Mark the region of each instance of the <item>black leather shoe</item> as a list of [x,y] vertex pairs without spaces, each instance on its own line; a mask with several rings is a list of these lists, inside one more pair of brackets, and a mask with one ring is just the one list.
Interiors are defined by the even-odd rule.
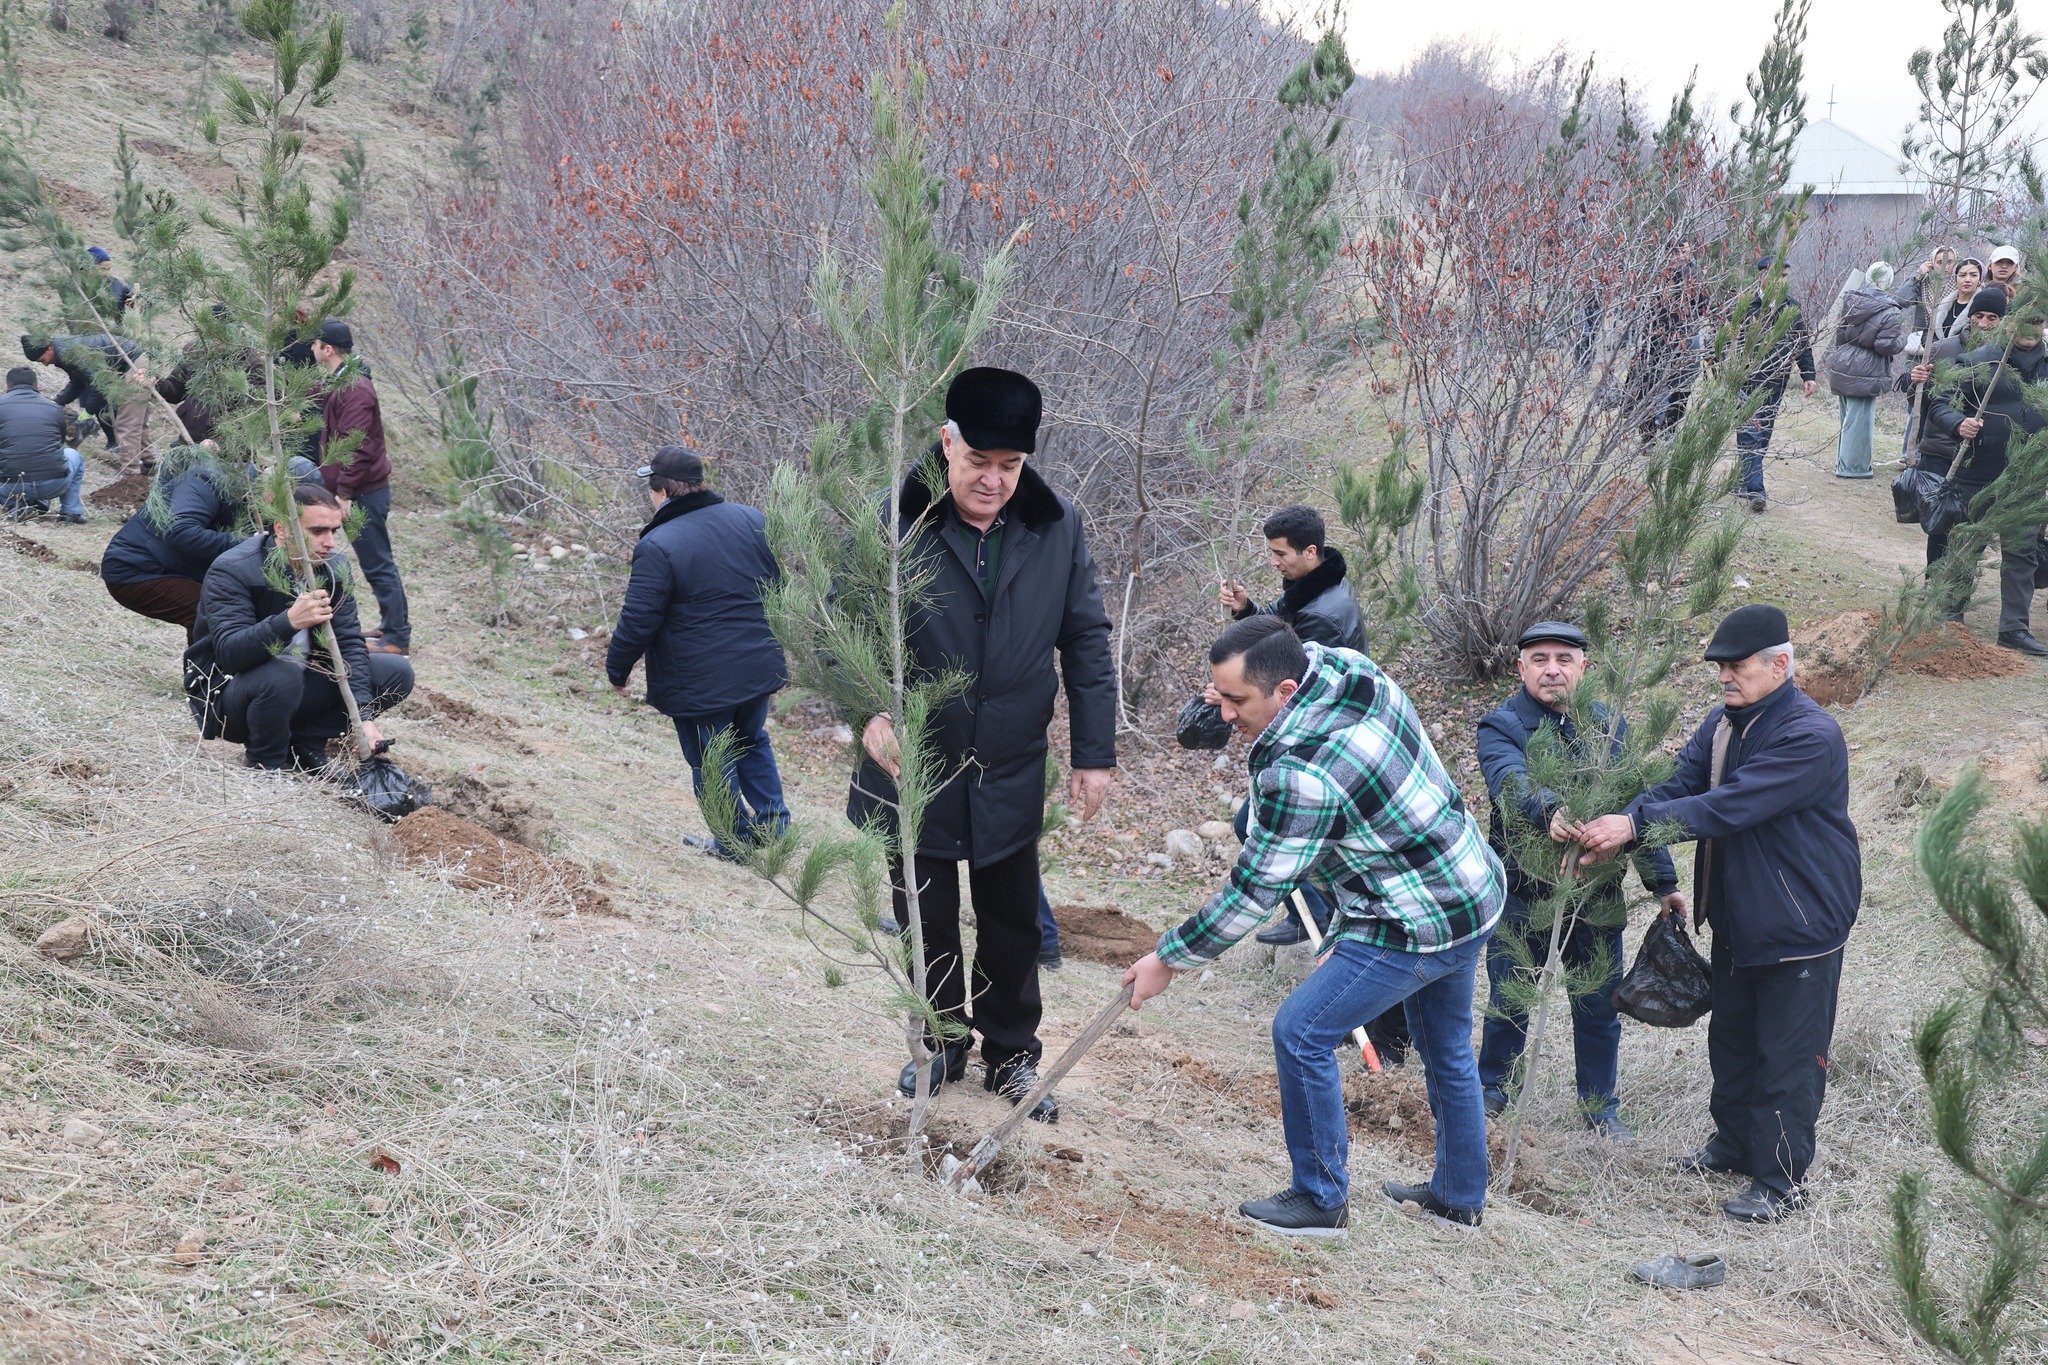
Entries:
[[1297,919],[1290,915],[1279,923],[1262,930],[1255,935],[1255,941],[1260,944],[1278,947],[1302,943],[1308,940],[1307,932]]
[[1425,1212],[1449,1222],[1465,1226],[1479,1226],[1482,1220],[1482,1209],[1456,1209],[1445,1204],[1434,1195],[1426,1184],[1406,1185],[1387,1180],[1382,1187],[1383,1194],[1397,1205],[1412,1202],[1418,1204]]
[[1638,1135],[1614,1112],[1606,1112],[1585,1115],[1583,1120],[1586,1127],[1594,1133],[1619,1146],[1634,1145]]
[[1482,1090],[1482,1106],[1487,1117],[1498,1117],[1504,1114],[1510,1106],[1510,1101],[1504,1090],[1496,1087],[1488,1087]]
[[[1033,1060],[1027,1055],[1019,1055],[997,1066],[988,1068],[984,1081],[984,1089],[1002,1096],[1014,1104],[1021,1101],[1037,1086],[1039,1079]],[[1041,1098],[1027,1116],[1034,1121],[1050,1124],[1057,1124],[1060,1111],[1055,1097],[1049,1092]]]
[[2023,630],[2011,632],[2000,632],[1995,640],[1999,646],[2031,656],[2048,657],[2048,645],[2044,645],[2032,636],[2030,631]]
[[1803,1193],[1796,1189],[1789,1192],[1778,1191],[1759,1180],[1753,1180],[1749,1191],[1723,1203],[1723,1212],[1734,1220],[1750,1223],[1764,1223],[1775,1222],[1804,1207],[1806,1201]]
[[1316,1205],[1304,1191],[1291,1188],[1270,1198],[1239,1204],[1240,1214],[1270,1231],[1289,1236],[1332,1238],[1348,1238],[1348,1203],[1333,1209],[1324,1209]]
[[[957,1081],[965,1077],[972,1040],[945,1046],[929,1063],[932,1067],[931,1091],[934,1095],[947,1083]],[[906,1097],[915,1095],[917,1076],[917,1063],[905,1064],[899,1076],[898,1092]]]
[[697,849],[726,862],[738,865],[744,865],[746,861],[745,857],[726,849],[714,837],[685,835],[683,841],[687,846]]
[[1042,949],[1038,955],[1037,962],[1041,970],[1060,970],[1063,966],[1063,958],[1059,949],[1055,947],[1047,949]]
[[1739,1160],[1711,1141],[1703,1147],[1691,1153],[1672,1158],[1666,1163],[1667,1169],[1681,1173],[1695,1175],[1715,1174],[1730,1175],[1748,1175],[1747,1171],[1737,1164]]

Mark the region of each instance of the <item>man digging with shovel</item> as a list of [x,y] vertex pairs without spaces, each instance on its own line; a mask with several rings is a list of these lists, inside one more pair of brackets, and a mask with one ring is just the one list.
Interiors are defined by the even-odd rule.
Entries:
[[1436,1170],[1425,1185],[1383,1184],[1386,1196],[1459,1224],[1479,1224],[1488,1180],[1485,1118],[1471,1039],[1475,973],[1486,939],[1503,911],[1505,876],[1404,693],[1364,655],[1303,644],[1278,618],[1260,614],[1229,627],[1211,648],[1212,692],[1224,716],[1251,740],[1252,818],[1248,837],[1225,887],[1125,973],[1134,1008],[1169,988],[1177,972],[1199,967],[1260,926],[1303,881],[1326,887],[1336,908],[1322,961],[1282,1004],[1272,1026],[1292,1184],[1278,1195],[1242,1204],[1239,1212],[1272,1232],[1338,1238],[1348,1231],[1348,1138],[1337,1050],[1353,1030],[1396,1004],[1404,1004],[1437,1130]]

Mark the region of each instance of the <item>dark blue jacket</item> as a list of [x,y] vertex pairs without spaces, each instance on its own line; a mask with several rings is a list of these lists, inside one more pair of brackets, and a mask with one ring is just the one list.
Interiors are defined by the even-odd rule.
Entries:
[[117,374],[128,374],[133,361],[143,358],[140,344],[127,338],[117,338],[102,333],[81,336],[60,335],[52,339],[56,365],[67,376],[67,385],[53,399],[61,408],[77,401],[88,413],[96,416],[109,410],[110,402],[97,388],[94,367],[100,365]]
[[778,580],[781,573],[768,544],[763,513],[707,491],[668,499],[648,522],[635,549],[624,603],[608,649],[607,673],[614,686],[623,686],[636,662],[645,655],[648,703],[669,716],[713,716],[780,689],[789,681],[784,655],[768,624],[762,602],[764,587]]
[[69,469],[64,453],[65,418],[62,409],[31,386],[12,387],[0,395],[0,483],[22,482],[37,483],[68,477]]
[[[1512,857],[1506,831],[1506,810],[1511,806],[1519,810],[1521,818],[1537,828],[1546,830],[1563,801],[1553,790],[1530,787],[1527,770],[1527,747],[1541,726],[1561,727],[1567,743],[1578,740],[1576,728],[1569,716],[1550,711],[1524,688],[1480,721],[1477,734],[1477,754],[1492,803],[1487,837],[1507,871],[1509,895],[1526,903],[1547,895],[1555,880],[1532,875],[1519,868]],[[1668,849],[1659,848],[1638,853],[1634,862],[1645,886],[1661,897],[1679,889],[1676,872]],[[1618,754],[1628,729],[1625,719],[1618,726],[1610,751]],[[1595,703],[1594,714],[1604,727],[1606,710]],[[1613,885],[1619,897],[1620,882]]]
[[[1681,752],[1672,778],[1628,806],[1639,832],[1663,821],[1676,821],[1696,840],[1713,840],[1713,857],[1696,857],[1696,897],[1718,936],[1725,935],[1736,967],[1754,967],[1825,954],[1843,947],[1857,916],[1862,886],[1859,836],[1848,814],[1848,753],[1840,728],[1823,708],[1790,681],[1752,707],[1714,709]],[[1708,790],[1714,734],[1725,713],[1739,728],[1729,745],[1721,787]],[[1711,862],[1711,886],[1700,886]]]
[[202,580],[216,558],[242,541],[240,508],[222,494],[209,472],[194,469],[169,479],[162,488],[169,518],[160,524],[150,505],[138,510],[109,542],[101,564],[101,579],[111,584],[128,584],[170,576]]

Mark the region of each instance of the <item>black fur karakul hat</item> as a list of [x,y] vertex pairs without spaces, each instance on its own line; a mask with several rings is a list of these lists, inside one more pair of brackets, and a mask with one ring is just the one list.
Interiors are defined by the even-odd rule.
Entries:
[[1042,417],[1042,397],[1036,385],[1022,374],[994,367],[974,367],[961,372],[948,387],[945,404],[946,418],[957,425],[961,438],[974,450],[1034,453],[1037,429]]

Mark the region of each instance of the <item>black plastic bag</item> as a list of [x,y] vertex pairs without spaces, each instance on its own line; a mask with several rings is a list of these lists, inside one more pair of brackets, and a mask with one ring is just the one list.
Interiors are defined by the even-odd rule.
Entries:
[[348,797],[386,821],[395,823],[406,815],[431,804],[431,789],[428,784],[408,775],[380,751],[363,763],[347,781],[355,788]]
[[1712,982],[1710,966],[1698,951],[1676,915],[1659,915],[1647,930],[1633,964],[1613,994],[1616,1009],[1654,1027],[1687,1028],[1712,1009]]
[[1189,699],[1181,709],[1176,726],[1176,738],[1181,747],[1191,750],[1220,750],[1227,746],[1234,727],[1222,717],[1220,709],[1197,694]]
[[1964,489],[1948,478],[1941,478],[1922,493],[1920,525],[1929,537],[1944,537],[1969,520],[1970,504],[1975,492]]
[[1917,465],[1902,470],[1891,482],[1891,490],[1894,501],[1895,519],[1899,524],[1917,524],[1923,519],[1925,503],[1943,482],[1942,477]]

